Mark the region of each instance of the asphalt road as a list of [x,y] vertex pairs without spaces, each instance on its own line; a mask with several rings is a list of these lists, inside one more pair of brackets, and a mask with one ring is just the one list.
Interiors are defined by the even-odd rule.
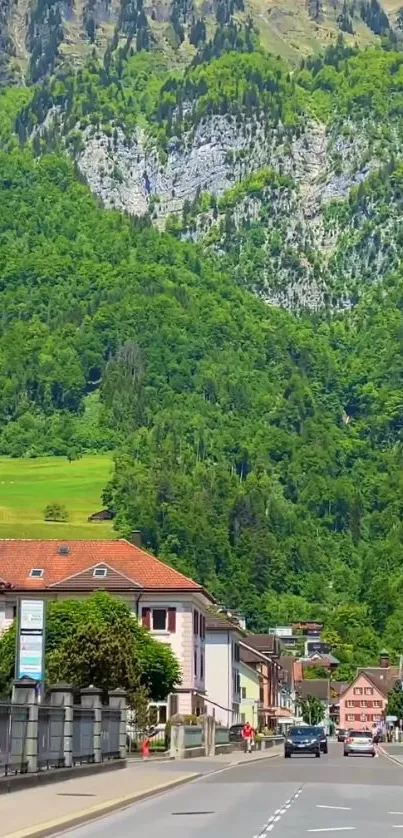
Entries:
[[403,832],[403,768],[381,756],[374,759],[367,757],[342,758],[342,745],[332,744],[328,753],[319,760],[309,756],[298,756],[290,760],[275,758],[223,770],[218,773],[207,775],[183,787],[135,805],[98,821],[65,833],[68,838],[151,838],[269,838],[293,838],[350,833],[356,838],[389,838]]

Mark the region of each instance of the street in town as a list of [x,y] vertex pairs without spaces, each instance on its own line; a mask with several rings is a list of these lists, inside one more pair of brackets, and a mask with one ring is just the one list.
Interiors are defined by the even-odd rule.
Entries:
[[[343,758],[342,745],[331,744],[329,754],[317,759],[307,756],[285,760],[281,757],[224,768],[218,772],[203,776],[182,787],[131,806],[124,810],[65,833],[65,838],[138,838],[186,838],[203,835],[207,838],[270,838],[302,838],[302,836],[351,833],[356,838],[388,838],[403,830],[403,766],[381,755],[374,759],[363,757]],[[167,763],[165,771],[172,769]]]

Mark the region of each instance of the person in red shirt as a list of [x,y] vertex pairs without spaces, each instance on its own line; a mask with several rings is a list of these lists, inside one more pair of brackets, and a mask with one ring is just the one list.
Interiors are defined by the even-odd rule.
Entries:
[[242,737],[245,743],[246,750],[249,754],[251,751],[255,732],[253,728],[248,721],[246,722],[242,730]]

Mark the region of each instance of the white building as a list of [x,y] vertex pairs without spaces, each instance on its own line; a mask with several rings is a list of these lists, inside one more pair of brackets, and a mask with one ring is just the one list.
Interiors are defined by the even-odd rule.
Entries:
[[206,625],[205,651],[206,663],[205,685],[207,711],[215,717],[219,723],[229,726],[240,721],[241,685],[240,664],[240,640],[246,636],[246,632],[226,615],[218,613],[208,615]]
[[204,712],[205,706],[204,698],[206,665],[205,654],[205,618],[213,600],[202,586],[165,564],[141,547],[123,539],[109,540],[75,541],[13,539],[0,541],[0,634],[8,629],[16,616],[18,599],[39,599],[49,601],[86,597],[95,591],[104,590],[124,600],[137,618],[159,642],[170,645],[181,666],[182,680],[175,693],[159,704],[157,721],[163,723],[169,715],[176,713],[187,714]]

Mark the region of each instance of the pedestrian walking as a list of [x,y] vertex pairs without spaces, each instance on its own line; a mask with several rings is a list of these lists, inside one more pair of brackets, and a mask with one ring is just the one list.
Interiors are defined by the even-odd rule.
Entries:
[[247,753],[251,753],[254,739],[255,732],[253,728],[248,721],[246,722],[242,730],[242,737],[245,743],[245,748]]

